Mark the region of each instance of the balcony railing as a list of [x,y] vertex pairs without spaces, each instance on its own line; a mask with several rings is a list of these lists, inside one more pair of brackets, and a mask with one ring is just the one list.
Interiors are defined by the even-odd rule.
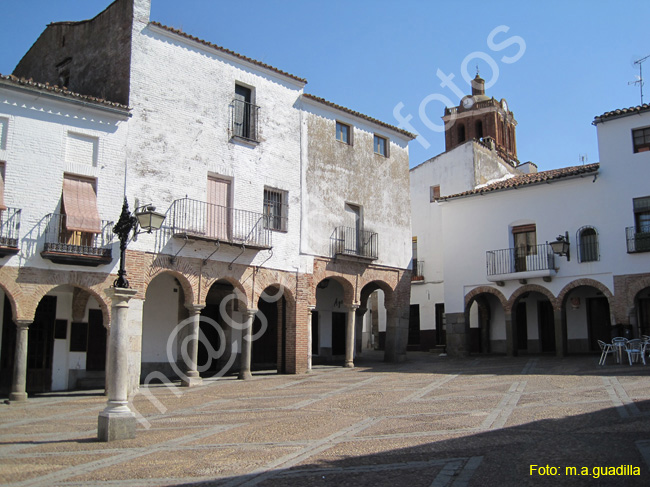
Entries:
[[643,226],[639,228],[635,227],[626,227],[627,252],[630,253],[645,252],[650,251],[650,226]]
[[174,236],[200,240],[217,241],[233,245],[244,245],[251,248],[267,249],[272,247],[272,234],[270,223],[263,214],[254,212],[216,205],[201,201],[185,198],[173,201],[168,211],[165,223]]
[[0,211],[0,257],[6,255],[18,253],[18,245],[21,213],[21,209],[13,208],[7,208],[4,210]]
[[232,101],[231,118],[231,128],[233,137],[239,137],[251,141],[258,142],[258,115],[260,107],[248,102],[241,100],[235,99]]
[[373,232],[349,227],[336,227],[330,238],[332,255],[334,256],[338,254],[343,255],[355,256],[374,260],[378,258],[378,234]]
[[44,220],[46,226],[44,248],[41,253],[42,257],[57,263],[93,266],[110,263],[112,259],[113,226],[114,222],[102,220],[100,224],[100,232],[96,233],[73,231],[67,230],[65,214],[48,214]]
[[411,280],[414,281],[423,281],[424,279],[423,271],[424,265],[424,261],[417,260],[413,260],[412,263],[412,269]]
[[545,271],[555,271],[555,256],[549,244],[540,244],[533,246],[523,247],[486,251],[487,276],[503,275],[526,272]]

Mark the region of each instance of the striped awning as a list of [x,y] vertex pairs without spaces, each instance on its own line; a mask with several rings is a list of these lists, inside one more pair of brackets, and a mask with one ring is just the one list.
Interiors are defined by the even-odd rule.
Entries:
[[63,184],[63,210],[66,216],[66,222],[65,226],[68,231],[76,231],[92,233],[101,233],[101,221],[98,213],[96,196],[93,181],[85,179],[65,176]]

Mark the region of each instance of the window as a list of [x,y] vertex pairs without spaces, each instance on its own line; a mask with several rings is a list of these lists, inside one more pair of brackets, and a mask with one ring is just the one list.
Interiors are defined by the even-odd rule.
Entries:
[[7,137],[8,119],[4,118],[0,118],[0,150],[6,150]]
[[374,135],[374,152],[385,157],[388,157],[388,151],[387,139],[378,135]]
[[590,226],[586,226],[579,229],[577,233],[578,251],[578,258],[579,262],[590,262],[599,260],[598,237],[596,229]]
[[477,120],[475,124],[475,138],[480,139],[484,138],[483,137],[483,127],[482,122],[481,120]]
[[466,137],[465,129],[465,125],[464,124],[460,124],[457,129],[458,141],[460,143],[465,141]]
[[237,84],[235,86],[235,95],[233,100],[232,131],[234,137],[238,137],[253,141],[258,141],[258,129],[257,124],[259,107],[253,104],[253,90],[250,88]]
[[264,188],[264,208],[263,212],[265,217],[265,228],[280,231],[287,231],[287,217],[288,215],[287,192],[275,189]]
[[640,198],[634,198],[633,203],[635,218],[635,227],[637,233],[650,233],[650,197],[644,197]]
[[1,222],[2,217],[2,213],[1,213],[3,210],[7,210],[7,208],[4,203],[4,195],[5,163],[0,161],[0,222]]
[[645,127],[647,128],[636,129],[632,131],[633,143],[634,149],[634,153],[650,151],[650,127]]
[[440,185],[435,185],[430,187],[430,202],[433,202],[440,198]]
[[527,261],[526,256],[537,255],[536,230],[536,224],[529,224],[512,227],[514,246],[515,272],[521,272],[527,270]]
[[61,229],[61,237],[68,245],[91,246],[96,234],[101,233],[101,221],[98,213],[95,188],[95,180],[68,175],[65,174],[63,183],[62,206],[61,211],[63,218]]
[[351,128],[350,126],[340,122],[336,122],[336,139],[341,142],[351,145]]

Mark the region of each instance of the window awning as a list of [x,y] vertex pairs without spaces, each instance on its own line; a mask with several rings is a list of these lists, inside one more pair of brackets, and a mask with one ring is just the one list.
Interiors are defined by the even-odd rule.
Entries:
[[66,216],[66,221],[65,226],[68,231],[76,231],[92,233],[101,233],[101,222],[97,207],[96,194],[91,180],[87,180],[65,176],[63,184],[63,210]]

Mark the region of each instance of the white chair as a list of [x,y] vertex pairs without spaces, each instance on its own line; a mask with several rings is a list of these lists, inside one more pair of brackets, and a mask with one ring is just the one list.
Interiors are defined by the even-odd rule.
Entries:
[[604,342],[598,339],[598,343],[600,347],[601,351],[601,355],[599,363],[599,365],[603,365],[605,364],[607,355],[612,354],[616,352],[612,344],[609,344]]
[[628,341],[625,345],[630,365],[634,362],[638,362],[639,358],[641,359],[644,365],[646,365],[644,350],[644,343],[639,339],[633,339]]
[[617,363],[622,363],[623,352],[626,347],[627,339],[623,337],[616,337],[612,339],[612,347],[616,354]]

